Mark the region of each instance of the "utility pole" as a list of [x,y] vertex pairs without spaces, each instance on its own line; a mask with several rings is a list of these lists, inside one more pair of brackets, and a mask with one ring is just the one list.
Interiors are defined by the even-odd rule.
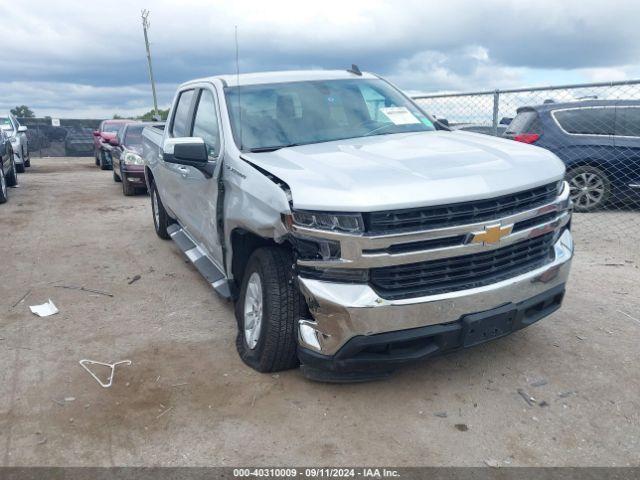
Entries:
[[151,84],[153,99],[154,107],[154,111],[157,117],[159,115],[156,92],[155,83],[153,75],[151,56],[149,43],[148,36],[148,30],[150,27],[149,18],[149,10],[144,9],[141,13],[142,23],[147,56],[148,64],[149,75]]

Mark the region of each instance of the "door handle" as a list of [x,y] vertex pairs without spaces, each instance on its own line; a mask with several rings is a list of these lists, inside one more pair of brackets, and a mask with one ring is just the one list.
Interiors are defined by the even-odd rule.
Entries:
[[190,174],[189,173],[190,171],[188,167],[180,166],[178,166],[177,169],[184,175]]

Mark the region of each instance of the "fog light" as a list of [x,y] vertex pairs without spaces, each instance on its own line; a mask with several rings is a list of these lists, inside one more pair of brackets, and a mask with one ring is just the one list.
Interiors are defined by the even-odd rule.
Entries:
[[306,323],[302,323],[306,320],[300,320],[299,326],[300,336],[303,342],[312,347],[320,351],[320,344],[317,337],[317,333],[315,329],[310,325]]

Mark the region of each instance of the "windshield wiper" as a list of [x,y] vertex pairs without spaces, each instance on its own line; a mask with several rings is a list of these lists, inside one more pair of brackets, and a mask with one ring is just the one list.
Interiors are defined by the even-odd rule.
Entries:
[[299,146],[300,144],[296,143],[292,143],[290,144],[275,146],[256,147],[248,149],[249,152],[256,153],[267,152],[271,152],[284,148]]

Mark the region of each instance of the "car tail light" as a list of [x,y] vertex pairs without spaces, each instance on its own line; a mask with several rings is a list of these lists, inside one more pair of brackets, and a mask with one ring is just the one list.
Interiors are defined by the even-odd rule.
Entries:
[[523,133],[515,136],[513,140],[524,143],[531,144],[535,143],[540,137],[540,135],[535,133]]

